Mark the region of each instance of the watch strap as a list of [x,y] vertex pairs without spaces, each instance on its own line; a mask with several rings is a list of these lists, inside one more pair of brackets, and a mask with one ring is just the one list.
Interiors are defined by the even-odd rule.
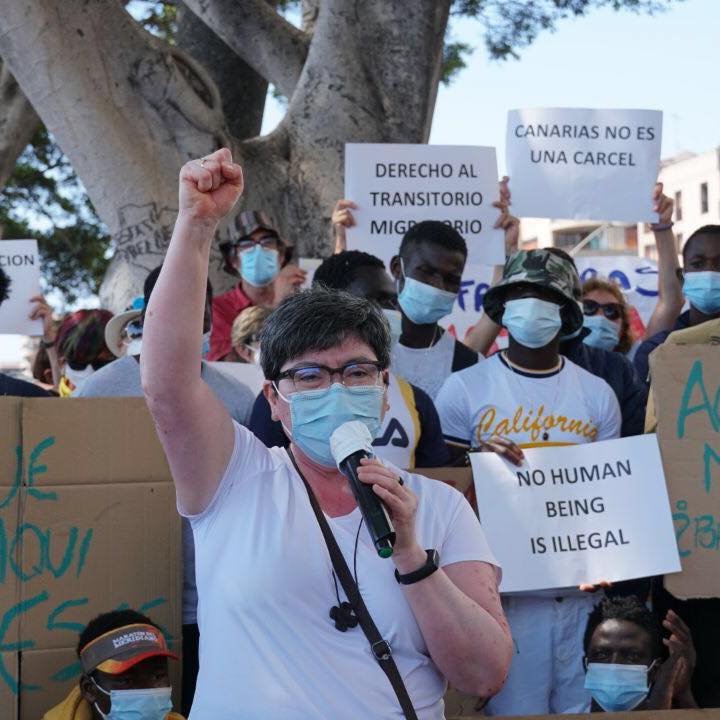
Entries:
[[409,573],[404,574],[400,574],[396,568],[395,572],[395,577],[398,583],[405,585],[413,584],[424,579],[436,571],[439,567],[439,555],[436,549],[426,549],[427,556],[426,563],[418,569]]

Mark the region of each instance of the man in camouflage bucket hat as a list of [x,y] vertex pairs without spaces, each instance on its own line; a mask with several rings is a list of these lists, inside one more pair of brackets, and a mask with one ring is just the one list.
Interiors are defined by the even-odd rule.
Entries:
[[[545,249],[514,253],[505,264],[503,279],[485,294],[484,306],[489,318],[509,329],[509,348],[468,369],[450,375],[435,400],[448,448],[457,456],[472,447],[488,452],[494,452],[519,465],[524,462],[523,448],[560,446],[586,443],[620,437],[621,416],[617,398],[608,384],[560,355],[560,339],[582,328],[582,313],[573,293],[575,277],[571,262]],[[582,661],[582,635],[594,598],[573,588],[557,588],[550,591],[526,592],[503,598],[503,604],[518,652],[514,655],[506,685],[487,705],[488,715],[542,715],[558,713],[582,713],[590,710],[590,696],[584,688]],[[585,578],[588,585],[600,579]]]
[[578,330],[583,324],[582,310],[573,293],[576,271],[567,260],[547,250],[519,251],[509,257],[505,264],[502,280],[494,286],[488,289],[484,297],[484,310],[492,320],[498,324],[502,324],[502,318],[509,288],[521,283],[540,285],[546,290],[548,295],[556,297],[561,303],[561,316],[562,322],[561,335],[566,336]]

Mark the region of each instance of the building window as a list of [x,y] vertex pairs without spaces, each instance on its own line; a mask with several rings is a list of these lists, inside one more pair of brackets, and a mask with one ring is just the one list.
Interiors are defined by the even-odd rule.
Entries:
[[677,221],[682,221],[682,195],[680,190],[675,193],[675,217]]
[[708,200],[708,186],[706,182],[700,184],[700,203],[701,207],[700,210],[703,215],[708,212],[709,205]]
[[646,259],[657,261],[658,257],[657,249],[654,244],[650,244],[645,246],[644,251],[644,255]]

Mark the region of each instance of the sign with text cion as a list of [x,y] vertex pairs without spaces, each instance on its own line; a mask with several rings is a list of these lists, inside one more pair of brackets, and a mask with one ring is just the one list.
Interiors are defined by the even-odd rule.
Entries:
[[38,320],[29,320],[31,306],[30,297],[41,294],[40,279],[40,260],[36,240],[0,240],[0,267],[10,278],[9,298],[0,303],[0,334],[42,335],[42,322]]
[[515,467],[494,453],[473,453],[471,457],[480,518],[488,540],[503,568],[502,592],[530,591],[569,587],[606,580],[611,582],[680,571],[680,565],[658,445],[654,435],[641,436],[568,447],[526,449],[524,465]]
[[471,146],[438,146],[418,144],[345,144],[345,197],[355,202],[359,207],[354,213],[357,225],[349,229],[347,235],[347,249],[362,250],[380,257],[389,268],[389,260],[397,254],[402,237],[409,228],[422,220],[440,220],[454,227],[468,244],[468,263],[493,265],[505,262],[503,233],[493,227],[498,217],[498,210],[491,205],[499,196],[495,148]]
[[662,112],[649,110],[626,110],[553,108],[513,110],[508,113],[506,147],[506,157],[513,203],[513,213],[520,217],[531,217],[636,222],[654,222],[657,218],[652,211],[651,195],[659,168],[662,130]]

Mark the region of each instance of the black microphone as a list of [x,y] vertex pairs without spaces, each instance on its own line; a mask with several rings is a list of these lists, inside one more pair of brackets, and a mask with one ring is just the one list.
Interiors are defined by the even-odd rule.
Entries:
[[361,459],[374,457],[372,450],[372,438],[366,425],[360,421],[349,421],[337,428],[330,437],[330,446],[333,457],[339,469],[347,478],[373,542],[380,557],[387,558],[392,555],[396,534],[385,507],[370,485],[360,482],[357,473]]

